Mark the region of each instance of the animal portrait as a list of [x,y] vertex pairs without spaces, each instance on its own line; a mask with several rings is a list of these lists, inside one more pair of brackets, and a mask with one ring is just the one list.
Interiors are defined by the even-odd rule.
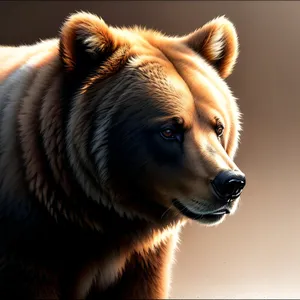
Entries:
[[238,37],[234,24],[224,16],[217,17],[184,35],[177,36],[138,26],[126,27],[109,26],[101,17],[89,12],[78,12],[67,16],[55,38],[39,41],[32,45],[0,46],[0,273],[0,299],[111,299],[164,299],[169,296],[173,261],[181,230],[186,223],[195,222],[208,226],[216,226],[232,215],[238,207],[239,199],[246,182],[245,173],[233,162],[238,149],[241,130],[241,114],[237,100],[226,81],[237,62],[239,51]]

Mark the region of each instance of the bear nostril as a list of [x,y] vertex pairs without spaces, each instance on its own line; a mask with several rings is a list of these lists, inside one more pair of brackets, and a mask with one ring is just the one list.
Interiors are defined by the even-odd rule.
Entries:
[[214,191],[218,198],[227,201],[225,202],[229,202],[239,197],[246,183],[246,180],[244,175],[238,172],[229,170],[227,170],[219,173],[211,183]]
[[224,189],[226,194],[229,195],[239,195],[241,192],[245,184],[244,180],[238,179],[229,179],[225,184]]

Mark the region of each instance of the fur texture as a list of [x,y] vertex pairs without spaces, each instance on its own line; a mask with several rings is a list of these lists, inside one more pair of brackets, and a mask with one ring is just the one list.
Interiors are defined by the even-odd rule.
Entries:
[[[217,209],[219,205],[210,192],[208,183],[222,169],[238,169],[232,159],[237,151],[240,128],[240,113],[235,99],[223,79],[231,73],[238,54],[238,41],[234,26],[224,17],[217,18],[194,32],[183,37],[171,37],[155,31],[138,28],[112,28],[97,16],[87,13],[76,13],[68,18],[62,27],[59,38],[40,42],[35,45],[15,47],[0,47],[0,265],[0,298],[51,299],[148,298],[168,298],[172,260],[180,230],[188,219],[172,205],[172,199],[180,199],[191,211],[202,212]],[[162,137],[165,126],[176,128],[176,140],[167,140]],[[219,224],[225,217],[204,218],[198,220],[206,224]],[[221,121],[225,129],[223,135],[218,138],[215,129]],[[231,204],[233,209],[238,205],[236,201]]]

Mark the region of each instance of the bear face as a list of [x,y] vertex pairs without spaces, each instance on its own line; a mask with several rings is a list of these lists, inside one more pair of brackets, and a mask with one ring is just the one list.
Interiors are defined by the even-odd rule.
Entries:
[[239,133],[241,129],[239,109],[235,99],[224,80],[231,74],[238,55],[238,41],[236,32],[230,21],[223,17],[213,20],[194,32],[182,37],[170,37],[155,31],[138,28],[111,28],[101,19],[91,14],[79,13],[70,17],[62,28],[60,42],[60,54],[69,86],[74,86],[67,135],[68,153],[71,164],[82,187],[93,199],[130,217],[137,216],[144,219],[156,222],[189,218],[207,224],[216,224],[221,222],[227,213],[231,213],[236,209],[241,191],[245,184],[245,177],[233,160],[238,147]]

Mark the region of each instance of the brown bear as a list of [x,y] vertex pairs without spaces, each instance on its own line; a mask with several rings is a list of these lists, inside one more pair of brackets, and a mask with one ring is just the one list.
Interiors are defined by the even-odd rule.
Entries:
[[34,45],[14,47],[6,46],[0,47],[0,118],[0,298],[43,299],[168,298],[172,260],[180,229],[189,220],[196,220],[202,224],[217,225],[236,209],[246,178],[233,161],[238,145],[241,128],[239,107],[224,79],[231,74],[238,55],[238,38],[233,24],[224,17],[217,18],[195,31],[184,36],[168,36],[163,33],[138,27],[118,28],[108,26],[101,18],[89,13],[80,12],[70,16],[63,25],[58,39],[42,41]]

